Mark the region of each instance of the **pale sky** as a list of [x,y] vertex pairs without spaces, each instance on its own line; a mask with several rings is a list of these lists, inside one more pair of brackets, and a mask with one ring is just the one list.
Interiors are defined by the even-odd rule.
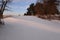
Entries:
[[13,0],[13,2],[9,4],[9,7],[11,7],[11,9],[9,9],[13,11],[6,11],[5,10],[4,14],[23,14],[28,10],[26,10],[29,6],[31,3],[36,3],[36,0]]

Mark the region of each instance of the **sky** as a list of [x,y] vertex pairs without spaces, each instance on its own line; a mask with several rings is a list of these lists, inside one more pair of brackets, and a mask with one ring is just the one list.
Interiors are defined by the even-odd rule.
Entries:
[[5,11],[4,14],[18,14],[16,15],[21,14],[21,15],[27,12],[27,9],[31,3],[36,3],[36,0],[13,0],[8,6],[11,8],[7,8],[11,10],[12,11]]
[[[9,14],[14,15],[20,15],[18,14],[22,15],[27,12],[27,9],[31,3],[36,3],[37,0],[13,0],[8,6],[11,8],[7,8],[11,10],[12,11],[4,11],[4,14],[9,15]],[[60,11],[60,6],[58,8]],[[39,1],[42,2],[42,0]]]

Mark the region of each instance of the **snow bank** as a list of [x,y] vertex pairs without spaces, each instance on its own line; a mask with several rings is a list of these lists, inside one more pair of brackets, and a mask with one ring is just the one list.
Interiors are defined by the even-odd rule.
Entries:
[[4,19],[5,21],[5,25],[0,28],[0,40],[60,40],[60,23],[51,21],[44,20],[33,16],[19,16],[21,17],[13,16],[15,17],[11,17]]

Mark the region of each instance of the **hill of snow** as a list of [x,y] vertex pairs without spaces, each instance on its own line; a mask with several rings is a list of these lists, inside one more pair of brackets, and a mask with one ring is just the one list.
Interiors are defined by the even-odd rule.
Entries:
[[45,20],[32,16],[23,16],[17,17],[19,16],[15,16],[13,17],[5,18],[4,21],[5,21],[5,25],[2,25],[0,28],[0,40],[60,40],[60,21],[49,21]]

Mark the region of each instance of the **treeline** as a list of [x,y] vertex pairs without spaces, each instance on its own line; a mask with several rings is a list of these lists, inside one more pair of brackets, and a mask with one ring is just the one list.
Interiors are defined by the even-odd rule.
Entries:
[[60,13],[58,9],[57,10],[57,6],[58,6],[60,1],[58,0],[44,0],[43,3],[37,2],[36,4],[32,3],[29,7],[28,9],[27,7],[27,13],[23,14],[26,15],[32,16],[31,15],[40,17],[41,18],[46,18],[44,19],[51,18],[53,19],[58,18],[59,20],[60,16],[56,16],[56,15],[60,15]]

